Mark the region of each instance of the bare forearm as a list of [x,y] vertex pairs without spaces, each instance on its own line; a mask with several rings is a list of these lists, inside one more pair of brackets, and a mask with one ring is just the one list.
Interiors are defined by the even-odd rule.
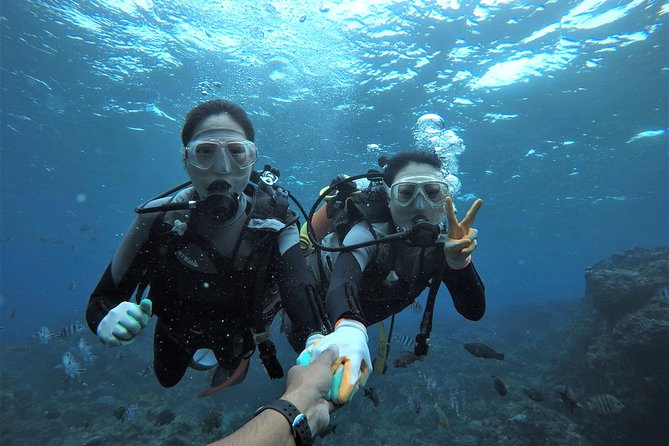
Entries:
[[254,418],[232,434],[225,438],[209,444],[209,446],[247,446],[251,444],[259,446],[295,446],[295,441],[292,435],[291,429],[284,416],[273,410],[264,410]]

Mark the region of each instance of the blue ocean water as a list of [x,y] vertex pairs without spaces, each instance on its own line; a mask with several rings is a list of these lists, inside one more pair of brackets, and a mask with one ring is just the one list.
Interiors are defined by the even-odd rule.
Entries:
[[[417,119],[428,112],[438,114],[466,147],[457,157],[461,189],[455,203],[464,212],[476,197],[486,201],[475,223],[480,235],[474,260],[486,286],[490,315],[507,305],[582,298],[585,268],[623,249],[669,244],[669,200],[667,3],[656,1],[473,1],[283,1],[31,0],[4,2],[1,9],[0,220],[0,335],[3,346],[29,345],[28,355],[3,359],[18,367],[31,363],[29,381],[48,390],[62,379],[62,371],[53,370],[65,346],[38,346],[33,336],[42,325],[57,329],[83,318],[87,300],[133,217],[136,205],[186,180],[180,157],[180,127],[186,112],[200,101],[220,96],[241,103],[255,123],[261,165],[268,162],[282,169],[281,183],[308,207],[322,186],[338,173],[361,173],[376,166],[377,157],[415,148]],[[88,371],[89,387],[122,386],[121,375],[109,375],[101,368]],[[150,338],[130,352],[139,372],[150,360]],[[455,315],[444,289],[437,315]],[[151,382],[153,393],[168,394]],[[258,373],[259,389],[267,379]],[[89,345],[96,339],[87,331]]]

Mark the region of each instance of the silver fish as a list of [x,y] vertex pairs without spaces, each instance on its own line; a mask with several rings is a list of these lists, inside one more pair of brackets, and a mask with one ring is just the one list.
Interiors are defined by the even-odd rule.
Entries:
[[409,350],[413,350],[416,344],[414,339],[408,336],[404,335],[395,335],[394,338],[397,342]]
[[129,422],[133,419],[138,407],[137,403],[132,403],[126,408],[125,409],[122,414],[121,419],[122,422]]
[[66,351],[61,358],[61,363],[58,367],[62,367],[65,373],[70,379],[75,379],[80,382],[82,373],[86,371],[86,369],[80,367],[80,364],[76,361],[74,357],[70,352]]
[[44,326],[43,326],[38,330],[37,335],[37,337],[40,344],[48,344],[50,340],[56,336],[56,334],[51,331],[48,327]]
[[85,325],[81,322],[77,321],[62,328],[56,335],[59,339],[64,339],[62,340],[69,339],[74,337],[85,330]]
[[97,357],[92,353],[92,347],[86,343],[84,339],[80,338],[78,345],[78,351],[79,355],[85,363],[89,364],[93,364]]

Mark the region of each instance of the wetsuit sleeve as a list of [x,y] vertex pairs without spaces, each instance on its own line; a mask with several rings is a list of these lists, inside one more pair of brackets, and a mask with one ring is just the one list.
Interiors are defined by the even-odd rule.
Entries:
[[[309,335],[316,332],[324,332],[326,324],[324,310],[317,292],[314,279],[307,269],[306,262],[299,246],[299,236],[297,226],[293,225],[281,232],[279,243],[282,247],[279,259],[278,282],[283,307],[288,315],[293,325],[293,330],[291,343],[296,352],[301,352]],[[286,243],[280,239],[285,237],[294,240],[294,244],[286,249]]]
[[486,306],[485,297],[485,288],[472,262],[470,262],[468,266],[463,269],[459,270],[452,269],[446,264],[443,275],[443,281],[450,293],[456,310],[467,319],[476,321],[481,319],[484,315]]
[[[336,258],[326,296],[326,308],[330,321],[335,322],[342,318],[353,319],[366,324],[358,299],[359,290],[362,282],[363,272],[375,254],[376,245],[364,248],[359,248],[351,252],[342,252]],[[372,234],[363,222],[354,225],[344,239],[343,245],[351,245],[368,241],[374,238]]]
[[86,318],[89,328],[95,333],[100,322],[110,311],[121,302],[129,300],[141,279],[145,269],[149,252],[148,245],[152,227],[156,219],[156,214],[144,214],[137,217],[124,237],[118,249],[90,297],[86,312]]

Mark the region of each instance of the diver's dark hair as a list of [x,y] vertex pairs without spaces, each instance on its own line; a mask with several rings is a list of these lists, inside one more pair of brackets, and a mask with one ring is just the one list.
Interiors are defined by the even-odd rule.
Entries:
[[247,114],[241,106],[231,101],[223,99],[214,99],[199,104],[187,114],[182,130],[181,137],[183,145],[186,146],[192,138],[195,127],[201,122],[210,116],[226,113],[238,124],[243,128],[246,138],[251,141],[254,141],[255,135],[253,125]]
[[396,177],[398,172],[410,163],[428,164],[438,169],[442,168],[442,163],[438,156],[435,153],[422,151],[414,151],[410,152],[403,152],[389,159],[385,159],[385,166],[380,166],[384,168],[383,179],[386,185],[390,188]]

